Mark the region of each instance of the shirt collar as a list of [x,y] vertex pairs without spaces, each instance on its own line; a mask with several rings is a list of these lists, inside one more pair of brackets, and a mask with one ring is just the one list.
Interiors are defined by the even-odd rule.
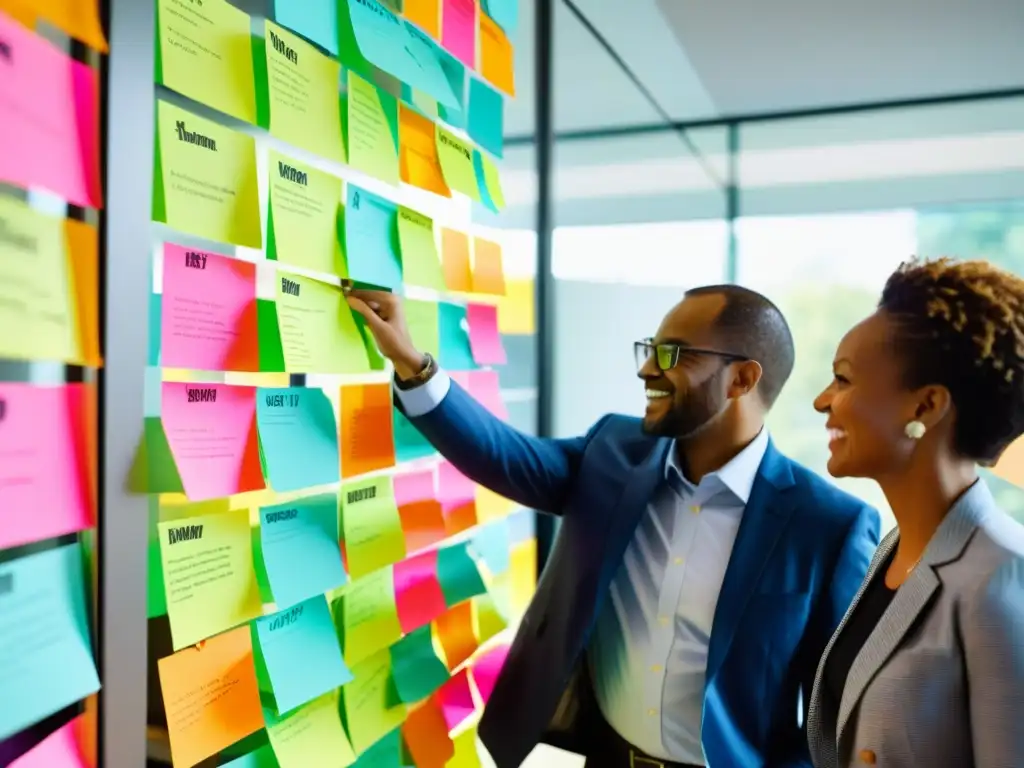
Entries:
[[665,469],[665,476],[667,480],[674,474],[690,489],[711,484],[717,481],[726,487],[745,504],[748,500],[761,463],[768,446],[769,437],[767,428],[762,428],[758,435],[732,459],[716,471],[706,475],[696,487],[687,479],[678,461],[675,442],[669,451]]

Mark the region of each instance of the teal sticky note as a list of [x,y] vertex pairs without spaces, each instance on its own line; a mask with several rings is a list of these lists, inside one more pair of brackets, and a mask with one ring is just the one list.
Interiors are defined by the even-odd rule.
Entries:
[[97,691],[99,684],[91,646],[86,604],[86,579],[80,543],[74,543],[0,564],[0,692],[0,741]]
[[398,209],[395,203],[348,183],[345,213],[345,257],[349,278],[358,282],[389,289],[396,289],[402,285],[402,274],[398,238]]
[[468,133],[475,142],[492,154],[500,158],[503,154],[503,126],[504,98],[501,93],[491,87],[481,80],[471,77],[469,91],[468,114]]
[[279,768],[279,764],[270,745],[266,744],[255,751],[237,758],[227,763],[222,763],[220,768]]
[[290,503],[260,507],[260,542],[267,574],[274,600],[279,608],[284,608],[343,585],[347,579],[341,559],[338,528],[338,504],[336,495],[332,493],[300,499]]
[[431,626],[428,624],[411,632],[390,648],[392,671],[392,675],[400,700],[405,703],[414,703],[431,695],[450,677],[448,669],[438,656],[434,648],[431,632]]
[[437,559],[437,577],[445,597],[446,606],[451,607],[463,601],[486,591],[480,572],[468,551],[468,542],[463,542],[439,549]]
[[337,0],[274,0],[274,22],[288,28],[320,46],[336,57],[339,51],[338,40],[338,27]]
[[326,600],[322,594],[279,612],[256,620],[253,625],[255,638],[272,687],[278,715],[281,715],[351,681],[354,677],[344,662],[331,614]]
[[469,340],[466,307],[446,302],[438,302],[439,320],[440,352],[439,361],[442,366],[450,370],[472,370],[478,367],[474,360]]
[[325,392],[319,388],[290,387],[286,388],[257,388],[257,424],[269,485],[277,492],[291,491],[313,486],[339,482],[340,476],[338,433],[333,407]]
[[518,18],[519,4],[518,0],[482,0],[483,8],[486,14],[501,27],[507,36],[511,38],[518,28]]
[[395,408],[393,416],[393,431],[397,463],[410,461],[435,455],[436,451],[430,443],[401,411]]
[[402,758],[402,743],[400,729],[396,729],[388,734],[366,749],[357,759],[351,768],[402,768],[405,764]]
[[480,527],[472,540],[472,547],[482,558],[487,565],[489,571],[495,575],[500,574],[508,570],[510,563],[511,540],[509,525],[507,519],[500,519]]

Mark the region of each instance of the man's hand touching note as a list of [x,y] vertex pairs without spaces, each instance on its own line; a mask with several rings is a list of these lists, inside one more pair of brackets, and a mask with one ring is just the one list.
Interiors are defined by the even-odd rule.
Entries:
[[404,314],[401,297],[385,291],[351,289],[347,294],[347,300],[351,309],[362,316],[372,334],[381,353],[393,362],[397,377],[404,380],[414,377],[423,370],[425,355],[416,350],[407,326]]

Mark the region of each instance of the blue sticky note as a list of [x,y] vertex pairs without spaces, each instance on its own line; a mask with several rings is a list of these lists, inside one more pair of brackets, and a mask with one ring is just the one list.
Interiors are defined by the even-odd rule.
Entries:
[[518,0],[482,0],[483,8],[487,15],[501,27],[508,37],[512,36],[518,28],[518,17],[519,5]]
[[398,209],[395,203],[348,183],[345,213],[345,258],[349,277],[355,281],[389,289],[396,289],[402,285],[401,264],[398,249]]
[[0,692],[0,741],[94,693],[100,688],[92,652],[86,605],[86,577],[80,543],[75,543],[23,557],[0,564]]
[[506,518],[508,522],[511,543],[514,545],[524,542],[535,536],[535,513],[525,509],[518,512],[511,514]]
[[504,100],[503,95],[479,79],[472,78],[470,82],[468,114],[468,132],[471,138],[492,154],[500,158],[503,154],[503,122]]
[[494,213],[500,213],[503,206],[499,204],[492,196],[487,182],[486,173],[483,163],[483,157],[481,153],[478,149],[473,149],[473,159],[474,169],[477,185],[479,191],[481,204]]
[[415,460],[435,455],[436,451],[430,443],[401,411],[395,408],[393,415],[393,431],[397,463]]
[[257,388],[257,426],[263,453],[268,482],[274,491],[282,492],[338,482],[340,478],[338,435],[333,406],[325,393],[320,388],[291,387],[287,388]]
[[351,681],[354,677],[344,662],[328,603],[322,594],[290,608],[256,620],[254,626],[260,654],[272,687],[278,715],[283,714]]
[[505,519],[499,519],[479,528],[472,541],[472,547],[483,559],[491,573],[495,575],[505,572],[510,566],[510,554],[511,544],[509,522]]
[[442,366],[450,370],[472,370],[478,367],[474,360],[469,340],[467,314],[464,306],[443,302],[438,302],[439,320],[440,352],[439,361]]
[[335,494],[325,494],[297,500],[291,503],[262,507],[260,511],[260,533],[263,558],[274,601],[279,608],[289,607],[301,601],[343,585],[347,579],[341,559],[338,528],[338,502]]
[[338,38],[337,0],[274,0],[274,19],[276,23],[297,33],[320,46],[335,56],[339,53]]

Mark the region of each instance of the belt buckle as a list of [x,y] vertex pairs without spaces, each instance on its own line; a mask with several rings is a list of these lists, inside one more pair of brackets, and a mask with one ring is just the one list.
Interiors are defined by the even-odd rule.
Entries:
[[630,768],[665,768],[664,762],[642,755],[638,755],[634,749],[630,748]]

